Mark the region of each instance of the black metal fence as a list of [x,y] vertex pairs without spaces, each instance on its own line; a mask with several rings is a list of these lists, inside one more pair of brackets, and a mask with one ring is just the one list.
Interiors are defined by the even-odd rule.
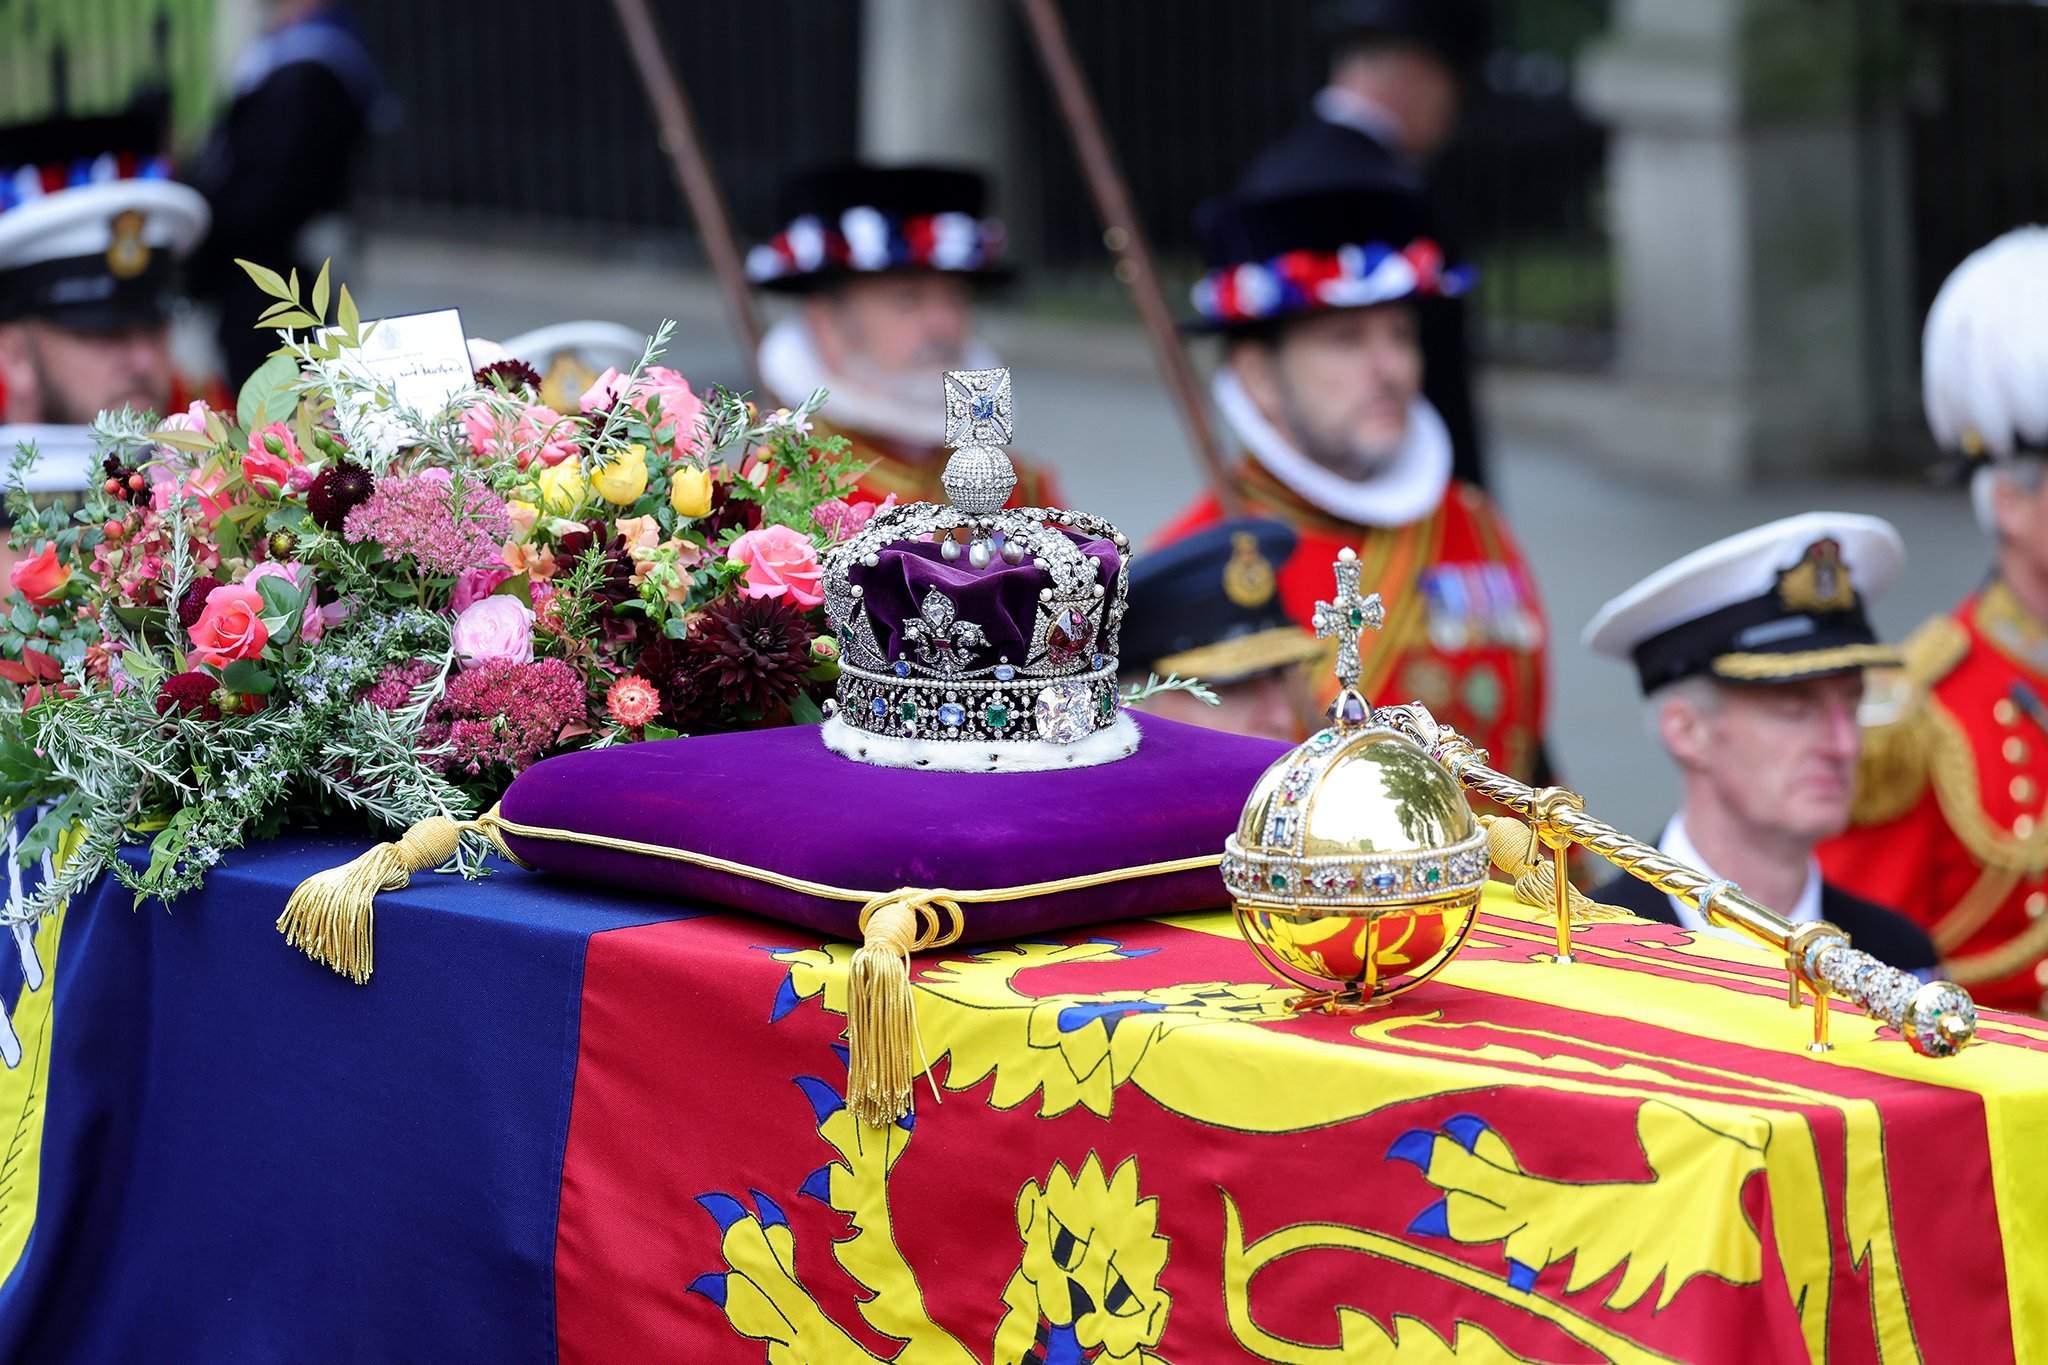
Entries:
[[1948,272],[1972,250],[2018,224],[2048,222],[2048,7],[2035,0],[1909,0],[1905,7],[1905,98],[1914,263],[1915,317],[1922,315]]
[[[650,236],[688,248],[691,233],[607,5],[563,7],[548,0],[362,0],[360,10],[406,108],[405,126],[374,152],[364,183],[368,208],[383,221],[441,221],[471,232],[563,232],[615,242],[622,233]],[[1574,108],[1568,83],[1573,47],[1605,26],[1609,0],[1507,0],[1500,50],[1441,180],[1449,217],[1483,269],[1482,301],[1498,350],[1554,361],[1597,355],[1611,320],[1610,270],[1600,211],[1605,140]],[[1067,0],[1064,9],[1145,222],[1176,276],[1189,273],[1191,209],[1228,185],[1259,147],[1301,116],[1327,73],[1328,53],[1311,20],[1316,0]],[[853,0],[658,0],[655,6],[740,224],[753,231],[769,227],[776,181],[795,167],[854,154],[858,145],[860,5]],[[1031,191],[1004,197],[1019,239],[1033,246],[1041,286],[1067,295],[1114,291],[1092,206],[1034,58],[1019,32],[1006,57],[1021,104],[1021,165],[1008,178]]]

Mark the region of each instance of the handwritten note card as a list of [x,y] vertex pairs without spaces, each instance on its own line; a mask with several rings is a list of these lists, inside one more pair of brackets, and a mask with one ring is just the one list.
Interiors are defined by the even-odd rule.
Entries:
[[399,404],[426,413],[437,412],[455,392],[471,383],[473,372],[459,310],[447,309],[385,318],[364,325],[367,334],[360,349],[352,353],[355,363],[379,383],[389,385]]

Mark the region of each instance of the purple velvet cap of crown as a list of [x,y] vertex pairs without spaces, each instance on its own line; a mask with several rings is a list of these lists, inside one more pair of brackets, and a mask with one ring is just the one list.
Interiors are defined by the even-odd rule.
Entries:
[[[944,560],[939,542],[904,539],[878,552],[876,565],[855,565],[848,578],[862,589],[861,603],[875,629],[877,646],[892,660],[903,656],[903,625],[919,616],[926,596],[935,589],[952,602],[958,618],[978,624],[990,642],[987,651],[973,650],[966,658],[969,668],[985,667],[1004,657],[1021,665],[1029,654],[1041,588],[1050,585],[1046,574],[1028,561],[1014,566],[995,556],[986,568],[974,568],[966,559]],[[1062,529],[1099,568],[1096,581],[1107,588],[1115,583],[1120,564],[1120,555],[1110,540],[1086,539]]]
[[[846,760],[821,744],[815,727],[793,727],[584,750],[548,759],[524,771],[503,795],[500,811],[509,822],[680,849],[831,886],[882,892],[916,887],[970,890],[1034,884],[1220,853],[1255,783],[1287,746],[1143,715],[1144,744],[1112,769],[1067,769],[1009,774],[996,784],[977,774],[879,767]],[[508,833],[506,843],[522,860],[543,871],[754,912],[843,938],[858,938],[861,905],[650,854]],[[1201,866],[966,908],[965,939],[983,941],[1075,925],[1225,906],[1229,900],[1216,867]],[[593,801],[592,792],[622,795]]]

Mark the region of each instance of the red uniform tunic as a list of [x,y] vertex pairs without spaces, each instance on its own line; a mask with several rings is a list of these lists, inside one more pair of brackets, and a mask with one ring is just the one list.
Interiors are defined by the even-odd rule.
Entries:
[[2003,585],[1995,584],[1948,615],[1928,621],[1908,640],[1906,668],[1873,681],[1873,708],[1886,713],[1884,723],[1867,730],[1854,827],[1819,850],[1827,881],[1907,913],[1929,929],[1950,978],[1969,989],[1979,1005],[2042,1012],[2048,987],[2048,815],[2044,815],[2044,790],[2048,790],[2048,624],[2033,619]]
[[[814,418],[813,437],[843,436],[852,444],[851,458],[857,463],[869,466],[856,485],[856,494],[879,500],[892,494],[901,502],[924,501],[947,502],[941,478],[949,452],[940,447],[929,451],[929,459],[905,459],[901,444],[834,425],[821,418]],[[1057,487],[1048,471],[1013,454],[1009,455],[1017,474],[1017,483],[1007,507],[1059,506]]]
[[[1278,573],[1279,594],[1290,618],[1311,627],[1314,604],[1336,592],[1332,567],[1341,548],[1352,547],[1362,561],[1361,590],[1381,594],[1385,626],[1361,642],[1361,692],[1374,705],[1421,700],[1436,717],[1491,753],[1495,766],[1524,780],[1532,778],[1545,717],[1546,633],[1544,616],[1522,554],[1487,496],[1471,486],[1454,480],[1433,514],[1397,528],[1359,526],[1333,518],[1304,502],[1254,463],[1245,464],[1237,477],[1247,515],[1276,517],[1298,534],[1297,550]],[[1223,519],[1215,497],[1208,494],[1160,534],[1164,543]],[[1324,668],[1328,696],[1335,693],[1334,675]]]

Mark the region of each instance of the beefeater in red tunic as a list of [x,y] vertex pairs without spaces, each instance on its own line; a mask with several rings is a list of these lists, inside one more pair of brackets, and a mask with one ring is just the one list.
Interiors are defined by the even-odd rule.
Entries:
[[1971,488],[1980,523],[1995,542],[1990,580],[1950,613],[1925,622],[1907,642],[1905,667],[1873,682],[1854,827],[1819,850],[1829,880],[1895,906],[1928,927],[1950,976],[1985,1006],[2048,1013],[2048,627],[2048,259],[2048,228],[2012,231],[1966,259],[1947,280],[1931,308],[1923,340],[1923,396],[1931,429],[1944,448],[1975,463]]
[[[847,438],[855,460],[868,467],[855,491],[872,499],[947,501],[939,480],[945,464],[944,411],[932,401],[947,370],[997,368],[1002,362],[974,333],[974,293],[1008,280],[1002,223],[986,214],[987,184],[979,173],[952,167],[845,164],[795,177],[783,193],[783,227],[747,255],[748,274],[758,288],[800,298],[799,309],[770,328],[757,355],[759,374],[778,401],[794,406],[822,387],[829,395],[814,434]],[[1057,490],[1045,469],[1013,456],[1018,479],[1009,506],[1060,506]]]
[[[1383,597],[1386,625],[1365,650],[1361,691],[1374,705],[1416,700],[1490,752],[1499,767],[1525,779],[1538,775],[1545,712],[1546,622],[1527,563],[1486,494],[1451,477],[1451,443],[1441,418],[1421,395],[1423,369],[1417,315],[1436,298],[1464,291],[1468,273],[1445,265],[1418,198],[1399,186],[1342,189],[1278,198],[1227,197],[1204,205],[1196,221],[1212,269],[1195,287],[1196,329],[1218,334],[1227,348],[1212,389],[1220,411],[1246,453],[1233,478],[1247,514],[1280,518],[1296,531],[1299,546],[1278,573],[1281,598],[1291,618],[1309,628],[1315,603],[1332,592],[1331,565],[1342,548],[1354,548],[1363,564],[1362,589]],[[1175,519],[1159,538],[1168,542],[1223,517],[1213,492]]]

